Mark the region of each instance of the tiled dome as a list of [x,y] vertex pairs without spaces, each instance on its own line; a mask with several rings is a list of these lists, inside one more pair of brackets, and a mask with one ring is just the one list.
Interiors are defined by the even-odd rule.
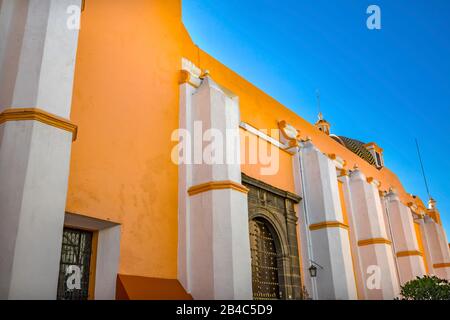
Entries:
[[363,146],[366,144],[358,140],[349,138],[343,136],[339,136],[331,135],[332,138],[343,145],[348,149],[366,161],[372,165],[376,166],[376,164],[375,160],[370,152]]

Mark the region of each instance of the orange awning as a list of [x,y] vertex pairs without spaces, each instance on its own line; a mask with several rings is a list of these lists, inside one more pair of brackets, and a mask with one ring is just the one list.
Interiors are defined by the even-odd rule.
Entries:
[[119,274],[117,278],[116,291],[116,299],[119,300],[192,300],[192,296],[188,294],[177,279],[167,279],[143,277],[139,276],[123,275]]

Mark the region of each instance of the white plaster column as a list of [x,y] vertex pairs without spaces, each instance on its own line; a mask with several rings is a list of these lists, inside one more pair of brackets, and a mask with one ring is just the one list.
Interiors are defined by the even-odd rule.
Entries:
[[190,223],[190,202],[187,190],[192,184],[192,171],[191,167],[192,155],[192,135],[193,131],[192,124],[192,96],[196,91],[201,82],[200,78],[201,70],[196,67],[188,60],[182,58],[182,74],[186,78],[179,84],[179,92],[180,96],[179,107],[179,124],[180,134],[176,138],[180,139],[181,145],[185,146],[178,156],[188,160],[189,161],[179,161],[178,170],[178,265],[178,279],[187,292],[191,293],[190,282]]
[[415,222],[418,223],[423,247],[423,252],[424,263],[426,268],[427,274],[431,274],[433,270],[433,266],[431,254],[430,241],[428,238],[425,228],[425,219],[430,218],[426,216],[420,216],[420,218],[417,218]]
[[56,299],[60,256],[69,169],[70,153],[74,130],[68,119],[70,114],[75,60],[78,38],[78,30],[69,30],[67,26],[67,8],[71,5],[80,5],[80,0],[9,0],[0,2],[0,220],[0,299]]
[[303,184],[303,199],[306,211],[305,222],[309,229],[310,251],[310,260],[320,265],[324,269],[318,268],[317,277],[312,280],[316,290],[316,299],[341,299],[345,300],[357,298],[356,286],[353,268],[348,230],[348,226],[344,224],[343,215],[339,196],[338,183],[335,165],[329,158],[321,153],[309,140],[302,144],[299,155],[301,166],[301,172]]
[[447,238],[444,230],[442,226],[438,223],[428,216],[425,216],[424,221],[424,229],[425,233],[428,243],[430,252],[432,268],[432,273],[441,278],[450,280],[450,256]]
[[[198,88],[184,93],[188,116],[183,116],[192,138],[192,164],[185,167],[180,185],[180,193],[186,193],[184,211],[179,214],[184,217],[179,227],[186,229],[180,233],[186,241],[181,240],[180,248],[187,251],[179,255],[185,269],[180,271],[188,290],[195,299],[252,299],[251,262],[248,221],[247,189],[241,183],[239,129],[239,107],[237,97],[214,82],[209,76],[205,76]],[[210,154],[213,148],[217,159],[199,158],[203,154]],[[224,137],[222,145],[217,141]],[[210,144],[214,141],[220,144]],[[190,189],[183,189],[185,185]]]
[[414,227],[414,223],[411,211],[408,207],[402,204],[398,196],[395,192],[392,191],[385,196],[388,213],[387,219],[388,217],[392,230],[393,244],[399,270],[400,283],[403,284],[418,277],[422,277],[425,273],[425,268],[422,255],[420,251]]
[[365,271],[363,270],[358,248],[357,224],[356,221],[355,214],[351,200],[352,198],[350,187],[350,179],[347,170],[342,169],[338,178],[342,183],[342,187],[344,199],[345,208],[347,212],[348,219],[348,223],[350,228],[349,232],[353,263],[355,275],[356,287],[357,287],[358,299],[363,300],[366,298],[365,295],[364,283],[365,279]]
[[378,189],[374,182],[368,183],[363,173],[360,170],[356,169],[350,173],[350,181],[351,201],[355,220],[361,266],[364,273],[364,281],[365,295],[366,299],[373,299],[377,300],[386,299],[390,300],[397,296],[400,290],[393,253],[391,246],[391,242],[388,238]]
[[[311,278],[309,271],[310,265],[310,260],[314,260],[312,249],[311,237],[309,227],[307,223],[308,219],[306,210],[305,199],[302,199],[295,207],[296,212],[298,212],[298,217],[297,230],[299,236],[298,243],[300,250],[301,256],[299,257],[301,262],[301,272],[303,283],[302,283],[310,298],[317,299],[317,293],[316,278]],[[300,195],[304,195],[304,185],[302,173],[302,169],[299,152],[300,148],[296,148],[293,157],[293,167],[295,190],[296,194]]]

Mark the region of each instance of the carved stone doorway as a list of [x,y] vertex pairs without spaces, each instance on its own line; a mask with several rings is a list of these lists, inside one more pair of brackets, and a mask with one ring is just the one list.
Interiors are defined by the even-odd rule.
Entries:
[[299,203],[301,198],[294,194],[274,187],[243,174],[242,179],[244,185],[250,189],[248,196],[250,241],[252,262],[252,274],[253,296],[254,300],[277,299],[302,299],[301,280],[297,236],[297,218],[294,208],[294,204]]

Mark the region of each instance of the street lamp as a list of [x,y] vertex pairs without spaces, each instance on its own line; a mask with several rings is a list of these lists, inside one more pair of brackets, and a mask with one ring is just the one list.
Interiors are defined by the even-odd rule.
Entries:
[[313,265],[311,265],[309,269],[310,275],[313,279],[314,278],[317,276],[317,267],[316,267]]
[[317,267],[320,267],[318,268],[323,269],[323,267],[317,263],[311,260],[310,259],[311,265],[308,270],[310,270],[309,271],[311,278],[313,278],[317,277],[317,273],[318,269]]

